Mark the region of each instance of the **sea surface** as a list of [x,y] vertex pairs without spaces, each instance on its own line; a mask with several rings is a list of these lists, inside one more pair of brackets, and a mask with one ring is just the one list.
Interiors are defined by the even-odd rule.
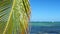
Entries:
[[30,25],[30,34],[60,34],[60,22],[52,22],[54,23],[50,22],[43,22],[45,23],[41,22],[34,22],[36,23],[32,22],[28,25]]

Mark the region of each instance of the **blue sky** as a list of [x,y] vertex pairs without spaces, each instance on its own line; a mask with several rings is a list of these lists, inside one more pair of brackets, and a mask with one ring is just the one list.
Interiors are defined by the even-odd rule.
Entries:
[[60,21],[60,0],[30,0],[31,10],[31,21]]

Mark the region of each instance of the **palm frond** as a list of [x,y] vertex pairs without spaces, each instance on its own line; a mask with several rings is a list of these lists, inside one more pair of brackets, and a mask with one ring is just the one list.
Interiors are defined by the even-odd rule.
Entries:
[[0,1],[0,24],[1,22],[0,27],[0,34],[29,34],[27,33],[28,29],[28,25],[29,19],[28,17],[30,16],[29,10],[30,12],[29,3],[28,5],[28,0],[7,0],[3,1]]

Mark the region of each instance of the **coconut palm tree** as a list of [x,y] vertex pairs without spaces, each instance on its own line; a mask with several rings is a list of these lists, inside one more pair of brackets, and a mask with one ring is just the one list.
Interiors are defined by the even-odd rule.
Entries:
[[29,1],[27,0],[0,0],[0,34],[29,34],[28,31],[28,24],[30,17],[30,8]]

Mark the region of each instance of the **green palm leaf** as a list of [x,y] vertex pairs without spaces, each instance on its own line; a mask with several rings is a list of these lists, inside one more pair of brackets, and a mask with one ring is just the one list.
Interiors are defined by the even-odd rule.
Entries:
[[30,11],[29,4],[28,0],[0,0],[0,34],[28,34],[27,30],[28,32],[28,24],[30,15]]

